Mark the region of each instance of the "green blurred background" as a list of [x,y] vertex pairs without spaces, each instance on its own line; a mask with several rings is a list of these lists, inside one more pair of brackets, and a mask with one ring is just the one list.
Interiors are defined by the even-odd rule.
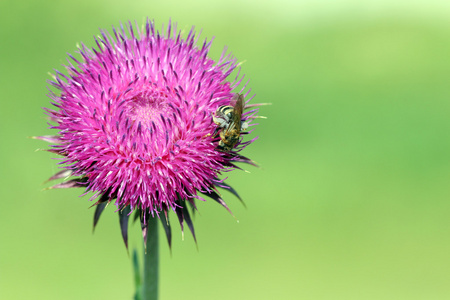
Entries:
[[[261,138],[243,152],[262,165],[261,169],[247,168],[252,174],[236,171],[229,174],[230,181],[247,203],[247,210],[230,194],[224,194],[239,223],[222,208],[210,201],[199,204],[200,214],[195,219],[199,250],[189,233],[182,242],[178,224],[174,226],[174,243],[171,255],[165,240],[161,237],[161,299],[450,299],[450,20],[450,5],[448,1],[244,1],[213,2],[207,1],[2,1],[0,5],[1,163],[0,220],[0,299],[130,299],[134,291],[130,261],[120,236],[117,216],[110,207],[103,216],[95,233],[91,234],[93,210],[87,197],[78,197],[82,190],[60,190],[42,191],[44,181],[58,170],[50,153],[34,151],[48,146],[27,136],[50,134],[41,107],[50,107],[46,89],[48,73],[65,62],[67,52],[73,53],[80,40],[91,46],[99,28],[109,29],[121,21],[136,20],[141,23],[147,15],[160,26],[171,18],[182,28],[203,28],[202,38],[216,36],[211,54],[216,60],[225,44],[237,56],[256,96],[255,102],[273,102],[260,110],[269,120],[262,120],[255,133]],[[131,248],[141,246],[139,226],[132,226]]]

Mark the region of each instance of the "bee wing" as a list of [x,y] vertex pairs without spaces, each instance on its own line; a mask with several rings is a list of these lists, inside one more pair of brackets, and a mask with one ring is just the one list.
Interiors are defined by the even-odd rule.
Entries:
[[234,118],[233,122],[236,129],[237,128],[239,131],[241,127],[241,118],[244,108],[244,95],[240,94],[236,94],[234,95],[232,101],[237,95],[237,98],[236,103],[235,103],[233,112]]
[[239,99],[239,98],[241,95],[237,93],[235,93],[232,97],[230,101],[230,106],[233,106],[234,107],[237,103]]

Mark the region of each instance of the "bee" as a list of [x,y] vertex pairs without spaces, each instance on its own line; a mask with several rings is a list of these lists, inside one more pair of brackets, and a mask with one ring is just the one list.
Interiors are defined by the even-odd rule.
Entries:
[[231,151],[239,140],[240,135],[241,131],[245,130],[248,126],[247,122],[242,122],[241,119],[244,108],[244,95],[236,93],[231,100],[232,105],[228,106],[223,105],[218,108],[213,116],[213,122],[218,125],[218,127],[213,135],[216,135],[220,131],[219,135],[221,140],[219,142],[219,149],[226,151]]

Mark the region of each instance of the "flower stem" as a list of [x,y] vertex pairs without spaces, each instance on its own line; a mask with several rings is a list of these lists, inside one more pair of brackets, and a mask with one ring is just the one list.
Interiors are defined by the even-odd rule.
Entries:
[[143,300],[158,300],[158,282],[159,254],[158,231],[158,216],[148,218],[148,229],[147,236],[146,251],[144,251],[144,257],[143,296]]

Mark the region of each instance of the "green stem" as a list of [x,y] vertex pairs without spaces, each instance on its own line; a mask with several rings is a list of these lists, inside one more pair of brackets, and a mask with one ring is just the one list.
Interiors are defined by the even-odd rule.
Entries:
[[159,254],[158,231],[158,218],[156,215],[154,218],[150,217],[147,222],[148,222],[148,227],[146,248],[144,252],[144,257],[143,300],[158,300],[158,274]]

